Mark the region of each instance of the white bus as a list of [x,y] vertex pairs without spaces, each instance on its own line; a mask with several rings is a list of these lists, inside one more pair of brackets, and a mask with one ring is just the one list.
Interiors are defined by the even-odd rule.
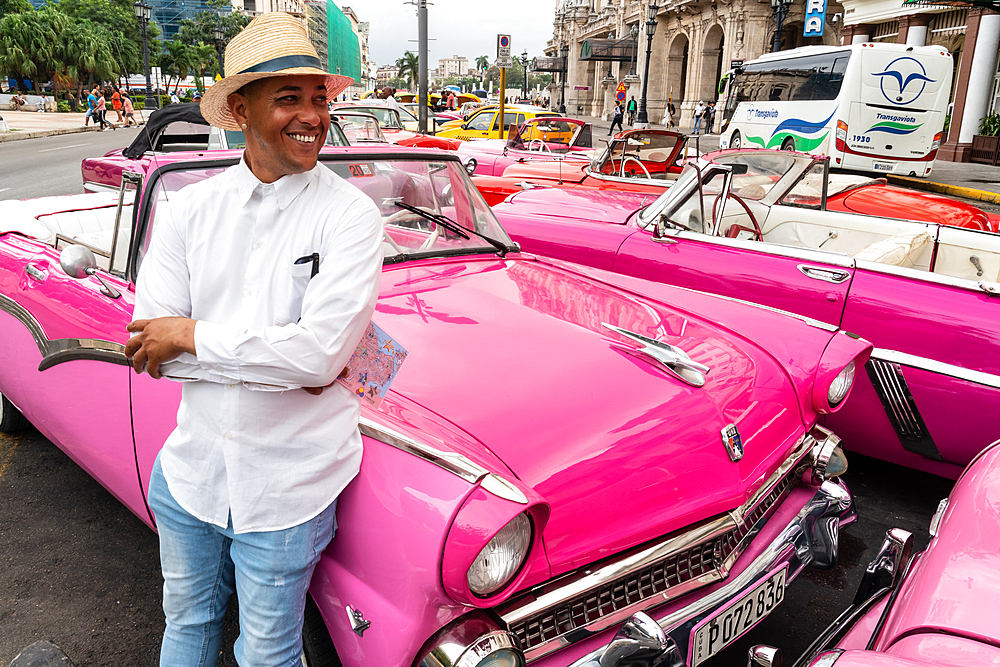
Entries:
[[865,43],[836,47],[805,47],[766,55],[730,72],[720,148],[763,147],[830,155],[833,168],[923,176],[930,174],[941,140],[952,83],[953,61],[946,49],[937,46],[919,47],[896,44]]

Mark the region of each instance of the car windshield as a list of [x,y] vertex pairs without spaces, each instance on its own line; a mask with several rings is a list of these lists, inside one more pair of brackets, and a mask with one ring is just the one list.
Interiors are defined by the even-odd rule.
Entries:
[[335,112],[340,111],[356,111],[362,113],[370,114],[376,117],[381,127],[393,129],[402,129],[399,117],[395,111],[386,107],[380,106],[360,107],[347,108],[336,109]]
[[714,163],[730,165],[745,165],[747,169],[746,173],[735,174],[733,178],[732,191],[741,198],[759,200],[768,195],[774,186],[778,182],[801,161],[809,159],[792,155],[782,151],[760,151],[719,155],[713,158]]
[[[713,233],[717,221],[721,220],[725,201],[721,196],[728,191],[726,187],[727,172],[711,168],[710,164],[702,160],[697,164],[687,164],[674,184],[655,201],[640,212],[639,223],[646,228],[651,224],[661,223],[666,226],[702,233]],[[697,183],[701,179],[701,188]]]
[[361,113],[335,112],[330,115],[342,130],[351,146],[366,143],[388,143],[379,128],[377,120],[370,115]]
[[615,141],[609,146],[597,168],[600,173],[617,176],[647,178],[658,180],[668,180],[669,169],[672,165],[670,158],[682,136],[674,133],[635,132],[627,135],[624,139]]
[[[384,227],[382,248],[385,262],[391,263],[426,257],[499,252],[515,247],[457,159],[432,160],[424,157],[405,158],[382,158],[377,154],[358,154],[350,156],[321,156],[321,165],[360,190],[377,205]],[[183,200],[183,187],[219,174],[228,167],[200,167],[195,165],[187,169],[173,169],[162,174],[153,184],[154,191],[142,205],[148,211],[139,261],[147,250],[158,223],[169,216],[177,202]],[[137,276],[138,261],[130,274]]]
[[[513,148],[543,152],[568,152],[570,148],[580,136],[586,126],[562,120],[553,120],[546,118],[539,118],[524,124],[512,144]],[[588,131],[587,142],[588,146],[590,137]]]

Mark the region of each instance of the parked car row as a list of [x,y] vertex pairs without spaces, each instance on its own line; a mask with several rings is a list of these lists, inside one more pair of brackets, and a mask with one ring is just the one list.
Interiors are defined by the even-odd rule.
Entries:
[[[824,159],[798,153],[744,150],[698,156],[681,134],[662,131],[625,132],[594,155],[587,124],[553,115],[526,122],[506,140],[471,141],[433,151],[393,142],[395,111],[365,102],[334,108],[336,135],[321,151],[320,163],[370,196],[382,215],[384,267],[375,321],[410,353],[380,407],[361,410],[365,454],[360,474],[339,498],[337,538],[323,554],[311,585],[304,633],[307,664],[396,665],[403,667],[696,666],[719,654],[773,611],[804,569],[837,566],[840,529],[855,520],[845,448],[954,478],[972,462],[937,518],[939,535],[923,555],[911,559],[908,537],[896,530],[870,567],[855,604],[800,660],[821,667],[878,661],[993,660],[1000,635],[995,619],[957,612],[959,602],[978,609],[996,594],[990,548],[1000,435],[987,417],[997,409],[1000,378],[994,323],[1000,291],[1000,235],[966,226],[865,215],[830,208],[838,182]],[[186,188],[238,162],[238,137],[207,132],[228,144],[188,151],[163,149],[167,123],[124,152],[84,164],[99,193],[10,202],[0,232],[0,430],[11,431],[30,422],[155,530],[145,495],[155,455],[175,423],[179,386],[130,373],[124,351],[138,270],[153,234]],[[523,179],[492,208],[473,182],[484,178]],[[948,576],[986,587],[973,596],[964,582],[943,592],[948,609],[936,610],[934,581]],[[776,650],[757,646],[751,660],[774,665]],[[518,169],[557,176],[526,184]],[[841,193],[885,183],[852,183]],[[989,514],[979,529],[969,518]],[[970,555],[956,568],[954,553]]]

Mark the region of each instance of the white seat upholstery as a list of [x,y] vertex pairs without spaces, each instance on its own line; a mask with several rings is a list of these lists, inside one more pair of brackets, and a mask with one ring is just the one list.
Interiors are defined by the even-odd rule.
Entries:
[[910,268],[913,268],[916,260],[925,246],[932,242],[932,237],[929,233],[922,231],[903,233],[872,243],[853,255],[855,259],[875,262]]
[[[117,216],[117,206],[107,206],[100,208],[68,211],[39,216],[38,221],[51,231],[53,235],[58,234],[75,239],[83,240],[84,236],[93,239],[105,237],[109,243]],[[110,246],[102,249],[110,250]]]

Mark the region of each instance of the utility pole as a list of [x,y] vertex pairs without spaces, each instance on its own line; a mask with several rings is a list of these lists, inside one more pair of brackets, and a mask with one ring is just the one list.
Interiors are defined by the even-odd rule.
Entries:
[[428,95],[428,25],[427,12],[427,0],[417,0],[418,4],[418,121],[418,131],[425,134],[427,130],[429,96]]

